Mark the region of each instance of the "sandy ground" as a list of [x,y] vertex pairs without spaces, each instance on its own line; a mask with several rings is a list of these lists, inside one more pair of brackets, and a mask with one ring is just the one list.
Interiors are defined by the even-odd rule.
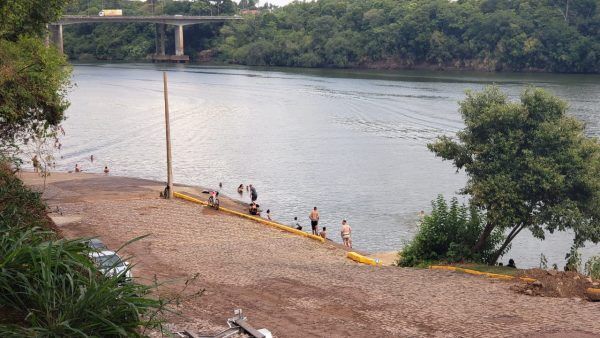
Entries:
[[[600,335],[600,304],[575,299],[532,297],[510,291],[511,283],[449,272],[399,268],[390,266],[376,268],[357,264],[345,258],[345,251],[338,246],[322,244],[184,201],[159,199],[157,191],[163,188],[161,184],[145,180],[94,175],[54,173],[49,179],[44,195],[54,216],[63,217],[59,227],[66,237],[98,236],[111,248],[115,249],[128,240],[145,234],[149,236],[123,249],[134,264],[134,276],[148,283],[155,277],[166,283],[161,288],[163,294],[172,294],[181,288],[185,280],[197,275],[197,280],[185,291],[186,295],[178,308],[185,316],[169,316],[169,321],[174,328],[210,332],[224,327],[226,318],[231,317],[233,309],[241,308],[255,327],[266,327],[279,337],[571,337],[594,337]],[[30,185],[38,187],[41,181],[32,174],[23,173],[23,179]],[[201,289],[206,289],[201,297],[188,296]]]

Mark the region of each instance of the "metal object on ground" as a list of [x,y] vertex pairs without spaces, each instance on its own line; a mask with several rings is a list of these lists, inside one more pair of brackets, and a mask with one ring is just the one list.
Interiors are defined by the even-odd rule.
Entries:
[[234,317],[227,320],[229,328],[215,335],[208,336],[200,335],[196,335],[186,330],[182,331],[174,332],[173,333],[176,337],[189,338],[226,338],[238,333],[246,333],[252,337],[259,338],[271,338],[272,336],[269,330],[263,329],[258,330],[253,327],[247,322],[247,318],[243,316],[243,313],[241,309],[235,309],[234,312]]

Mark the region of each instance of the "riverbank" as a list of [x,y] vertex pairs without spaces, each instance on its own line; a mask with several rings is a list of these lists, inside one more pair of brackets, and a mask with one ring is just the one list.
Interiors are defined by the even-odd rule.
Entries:
[[[223,327],[234,308],[242,308],[254,326],[268,328],[278,337],[452,336],[471,337],[479,336],[590,337],[600,333],[599,310],[597,304],[584,302],[575,299],[530,297],[510,291],[511,283],[484,279],[449,272],[360,265],[347,259],[344,251],[337,247],[323,244],[180,200],[165,200],[157,197],[163,183],[138,179],[89,174],[70,174],[54,173],[48,179],[44,196],[50,207],[52,218],[69,217],[73,221],[60,223],[59,229],[66,237],[98,236],[113,250],[133,237],[149,234],[149,236],[126,247],[124,253],[132,256],[134,277],[150,283],[155,277],[166,282],[158,291],[168,295],[178,293],[186,280],[198,275],[185,293],[191,295],[196,290],[206,290],[201,297],[184,296],[178,308],[184,316],[167,317],[170,327],[210,333]],[[31,173],[22,173],[21,177],[31,186],[39,188],[43,181]]]

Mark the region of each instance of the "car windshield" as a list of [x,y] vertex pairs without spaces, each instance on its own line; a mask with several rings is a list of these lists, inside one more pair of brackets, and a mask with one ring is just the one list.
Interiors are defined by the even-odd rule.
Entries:
[[99,267],[105,269],[116,267],[123,265],[123,264],[118,256],[114,254],[110,255],[105,255],[98,257],[94,257],[94,260]]
[[104,248],[105,247],[103,243],[99,240],[95,239],[93,239],[88,242],[89,247],[96,249]]

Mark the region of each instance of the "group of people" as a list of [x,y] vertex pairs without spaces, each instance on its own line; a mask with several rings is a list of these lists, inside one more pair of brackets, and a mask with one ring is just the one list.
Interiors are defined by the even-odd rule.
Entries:
[[[247,194],[249,192],[250,202],[248,212],[252,215],[260,216],[260,205],[257,203],[258,195],[256,188],[251,184],[247,185],[241,184],[237,188],[237,192],[241,195],[243,195],[245,190]],[[309,215],[312,235],[315,235],[327,239],[327,229],[324,225],[319,231],[319,225],[320,215],[317,207],[315,206]],[[341,223],[341,227],[340,234],[343,244],[348,247],[352,248],[352,241],[351,237],[352,233],[352,228],[344,218]],[[298,230],[302,230],[303,228],[300,224],[297,217],[294,217],[294,227]],[[269,208],[266,212],[266,217],[268,220],[272,220],[271,215],[271,211]],[[219,183],[219,187],[222,188],[222,183]]]
[[[78,173],[83,171],[83,170],[79,165],[77,162],[74,169],[74,172]],[[104,173],[107,174],[111,171],[110,170],[106,164],[103,170]],[[93,153],[90,157],[90,162],[93,163],[94,161],[94,157]]]

